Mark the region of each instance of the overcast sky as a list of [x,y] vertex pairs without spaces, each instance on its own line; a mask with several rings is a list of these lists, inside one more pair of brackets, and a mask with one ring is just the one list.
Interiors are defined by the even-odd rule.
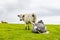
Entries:
[[41,20],[41,19],[45,22],[43,23],[50,24],[60,24],[60,18],[59,20],[60,16],[60,0],[0,0],[0,21],[3,21],[1,20],[6,21],[12,23],[23,23],[21,22],[20,22],[18,17],[17,16],[17,15],[23,13],[21,14],[26,13],[34,13],[32,12],[37,13],[35,14],[39,17],[36,19]]

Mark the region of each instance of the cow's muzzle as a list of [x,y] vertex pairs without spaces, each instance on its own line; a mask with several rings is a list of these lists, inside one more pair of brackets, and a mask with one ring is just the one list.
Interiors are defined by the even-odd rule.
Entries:
[[22,21],[22,19],[19,20]]

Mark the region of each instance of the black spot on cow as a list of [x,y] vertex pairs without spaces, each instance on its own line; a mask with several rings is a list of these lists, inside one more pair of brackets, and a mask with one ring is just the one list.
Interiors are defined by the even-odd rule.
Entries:
[[33,13],[32,16],[33,17],[35,17]]
[[24,20],[25,15],[23,15],[22,18]]
[[24,17],[26,15],[21,16]]

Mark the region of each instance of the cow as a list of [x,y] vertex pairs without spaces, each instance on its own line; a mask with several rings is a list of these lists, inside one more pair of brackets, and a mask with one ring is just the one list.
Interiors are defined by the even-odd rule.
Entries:
[[32,32],[37,33],[45,33],[46,32],[46,28],[42,20],[38,21],[37,23],[33,24],[32,31]]
[[7,24],[7,22],[5,21],[1,21],[1,23]]
[[30,29],[29,25],[33,23],[35,23],[36,19],[36,15],[33,13],[31,14],[21,14],[17,16],[20,18],[20,21],[24,21],[25,23],[25,29],[28,30]]

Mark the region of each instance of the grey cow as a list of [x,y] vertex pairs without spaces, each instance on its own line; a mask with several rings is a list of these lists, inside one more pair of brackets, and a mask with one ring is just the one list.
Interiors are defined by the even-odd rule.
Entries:
[[45,26],[42,20],[38,21],[37,23],[33,24],[32,32],[38,33],[42,33],[46,32]]

